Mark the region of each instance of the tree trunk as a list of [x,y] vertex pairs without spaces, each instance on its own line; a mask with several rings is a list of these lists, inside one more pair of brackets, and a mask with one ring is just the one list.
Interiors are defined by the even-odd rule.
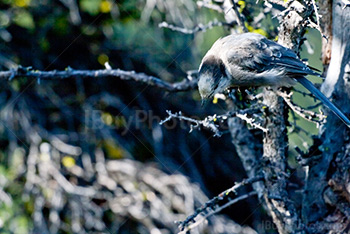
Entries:
[[[261,196],[261,186],[266,188],[262,200],[277,227],[279,233],[302,233],[306,232],[317,233],[345,233],[348,227],[350,214],[349,204],[350,200],[350,175],[349,171],[350,163],[350,146],[349,132],[345,125],[334,115],[325,110],[328,114],[327,123],[321,128],[320,135],[322,142],[321,147],[314,147],[318,150],[309,153],[309,157],[320,155],[320,161],[312,160],[313,164],[308,167],[303,197],[302,212],[297,211],[293,203],[288,198],[288,174],[286,168],[286,158],[287,134],[286,130],[287,112],[283,101],[273,91],[265,90],[264,95],[264,102],[268,107],[267,126],[269,133],[264,136],[263,145],[263,152],[265,183],[259,187]],[[323,46],[323,61],[326,66],[330,62],[327,77],[322,87],[322,91],[329,97],[346,113],[350,113],[350,63],[350,40],[350,23],[349,7],[344,8],[344,3],[340,0],[336,0],[332,3],[326,0],[320,2],[322,15],[321,27],[328,38],[328,43]],[[305,19],[312,16],[314,10],[310,1],[307,7],[295,1],[291,4],[288,12],[281,21],[279,37],[279,43],[297,52],[300,48],[301,38],[305,31]],[[230,120],[230,128],[233,142],[249,176],[257,174],[256,167],[251,167],[252,162],[260,161],[258,151],[248,144],[241,144],[237,132],[245,132],[237,120]],[[251,147],[250,155],[245,147]],[[330,23],[333,15],[332,28]],[[258,142],[251,139],[250,143]]]
[[[303,216],[312,233],[348,233],[350,225],[350,189],[349,185],[350,179],[350,147],[349,130],[337,117],[325,109],[324,111],[328,114],[327,123],[321,128],[320,135],[323,144],[320,147],[322,156],[318,162],[311,166],[309,172],[306,183],[303,201]],[[350,113],[350,43],[349,39],[350,35],[350,7],[344,7],[343,1],[339,0],[330,1],[326,0],[321,2],[321,11],[325,13],[332,7],[332,14],[328,13],[323,19],[322,26],[326,34],[330,39],[328,42],[324,39],[323,52],[323,61],[326,68],[330,59],[330,64],[327,70],[326,79],[322,86],[322,92],[328,97],[332,98],[333,102],[345,113]],[[330,31],[330,25],[332,26],[331,35],[329,35]],[[310,156],[314,156],[314,152],[310,152]]]

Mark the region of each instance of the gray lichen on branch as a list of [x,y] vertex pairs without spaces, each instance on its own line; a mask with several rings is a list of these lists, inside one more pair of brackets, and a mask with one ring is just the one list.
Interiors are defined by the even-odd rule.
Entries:
[[118,78],[124,80],[131,80],[139,82],[165,90],[169,92],[175,92],[186,91],[194,89],[197,87],[196,71],[188,71],[187,78],[182,81],[173,83],[168,82],[154,76],[148,75],[144,73],[137,73],[134,71],[127,71],[119,69],[112,69],[90,70],[76,70],[68,67],[65,71],[51,70],[53,71],[42,71],[32,70],[32,67],[26,68],[18,65],[18,68],[7,71],[0,71],[0,79],[4,79],[11,80],[15,78],[19,78],[23,77],[36,79],[41,80],[64,79],[81,77],[82,78]]
[[216,115],[210,116],[210,115],[206,117],[202,120],[198,120],[190,117],[184,116],[181,112],[177,113],[173,113],[169,110],[167,110],[168,117],[160,122],[160,126],[161,125],[173,119],[178,119],[182,121],[190,122],[190,133],[195,129],[201,129],[201,127],[209,129],[213,132],[215,137],[220,137],[224,133],[220,129],[218,123],[222,123],[233,117],[237,117],[243,120],[249,124],[254,128],[267,132],[266,128],[262,127],[262,123],[258,123],[259,117],[258,113],[262,114],[264,106],[258,103],[249,108],[235,111],[231,111],[225,114],[221,115]]

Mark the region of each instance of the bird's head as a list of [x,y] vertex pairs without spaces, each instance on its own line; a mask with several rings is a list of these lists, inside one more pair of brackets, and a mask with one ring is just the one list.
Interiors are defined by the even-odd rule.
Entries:
[[220,93],[228,86],[229,80],[227,76],[225,71],[225,67],[222,61],[214,56],[206,57],[203,60],[199,70],[199,76],[198,87],[199,91],[202,101],[202,106],[206,104],[211,98],[213,98],[216,93]]

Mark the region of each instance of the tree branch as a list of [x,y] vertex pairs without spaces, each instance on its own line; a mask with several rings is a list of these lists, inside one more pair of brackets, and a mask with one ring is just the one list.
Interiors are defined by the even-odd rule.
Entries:
[[291,99],[291,95],[294,94],[291,92],[288,94],[284,92],[278,91],[276,91],[277,94],[284,99],[284,100],[289,107],[300,116],[306,120],[310,122],[315,123],[317,126],[318,127],[323,123],[326,121],[327,116],[321,113],[320,114],[303,108],[293,103]]
[[192,29],[184,28],[173,25],[166,22],[163,22],[158,25],[161,28],[167,28],[173,31],[182,32],[180,33],[187,34],[195,34],[202,31],[204,32],[214,27],[218,27],[225,26],[232,27],[232,24],[224,22],[221,22],[216,19],[212,21],[211,21],[205,25],[201,24],[199,24],[195,27]]
[[[263,155],[267,162],[264,166],[265,182],[266,190],[269,194],[264,194],[264,198],[268,211],[277,227],[279,233],[287,234],[290,233],[305,233],[301,218],[297,211],[296,207],[293,202],[288,202],[288,196],[287,186],[289,177],[287,172],[287,145],[288,141],[286,124],[288,121],[288,110],[283,100],[276,92],[266,89],[264,92],[264,104],[268,105],[267,126],[269,132],[264,136],[263,145]],[[312,15],[313,10],[306,7],[300,2],[294,1],[290,5],[287,10],[284,11],[280,20],[278,43],[298,53],[302,41],[301,39],[305,32],[305,20]],[[281,199],[272,198],[277,197]]]
[[212,1],[205,0],[203,1],[197,1],[197,6],[201,8],[202,7],[204,7],[209,9],[214,10],[220,13],[224,12],[223,11],[222,7],[219,5],[217,5],[210,3]]
[[[321,158],[310,166],[304,190],[302,215],[306,223],[316,227],[325,226],[324,230],[317,233],[346,233],[349,229],[344,227],[344,229],[338,231],[332,230],[331,224],[340,224],[345,222],[341,221],[328,222],[324,220],[336,220],[332,217],[348,220],[348,214],[344,213],[330,212],[330,210],[337,210],[338,205],[342,206],[340,201],[344,199],[340,194],[348,193],[347,188],[342,191],[334,191],[334,187],[332,187],[332,180],[336,179],[340,183],[348,184],[349,172],[349,154],[348,150],[350,146],[349,139],[349,130],[339,120],[335,115],[329,114],[327,121],[320,129],[319,136],[323,143],[318,147],[324,150],[316,152]],[[350,49],[350,44],[348,38],[350,34],[350,26],[343,22],[349,22],[350,18],[350,9],[343,9],[343,0],[330,0],[328,1],[320,1],[321,7],[321,14],[326,17],[321,19],[321,27],[326,34],[331,40],[323,46],[323,53],[324,57],[323,61],[325,66],[330,65],[326,70],[326,78],[321,87],[321,91],[328,97],[333,98],[333,102],[337,105],[341,107],[344,113],[350,113],[349,101],[350,99],[350,71],[349,66],[350,56],[348,52]],[[339,201],[333,202],[333,197],[339,197]],[[347,211],[349,208],[349,203],[347,202]],[[327,115],[330,111],[325,109]]]
[[[257,182],[263,180],[263,176],[259,176],[254,178],[246,179],[221,193],[217,196],[207,202],[200,208],[195,211],[195,213],[189,216],[183,221],[179,223],[179,227],[181,231],[179,234],[183,234],[197,226],[212,215],[216,214],[225,208],[238,202],[251,196],[257,195],[257,192],[253,191],[242,195],[233,199],[229,198],[232,196],[236,196],[237,191],[240,187]],[[227,199],[227,202],[221,205],[219,203]],[[196,220],[195,220],[197,216],[203,216]]]
[[258,123],[256,123],[254,118],[248,117],[248,115],[252,115],[261,112],[261,105],[255,106],[243,110],[231,111],[226,114],[222,115],[218,115],[208,116],[203,120],[199,120],[189,117],[183,116],[181,112],[173,114],[170,110],[167,110],[168,117],[160,122],[160,126],[161,125],[173,119],[177,119],[191,123],[191,128],[190,133],[195,129],[199,129],[202,127],[209,129],[213,132],[215,136],[219,137],[222,136],[222,132],[220,131],[219,126],[215,123],[221,123],[233,117],[237,117],[245,121],[249,124],[254,128],[259,129],[265,132],[268,131]]
[[133,80],[139,82],[165,90],[171,92],[175,92],[191,90],[197,88],[197,78],[196,76],[197,72],[188,72],[188,78],[180,82],[172,83],[162,80],[159,78],[141,73],[137,73],[133,71],[126,71],[118,69],[84,70],[76,70],[69,68],[64,71],[59,71],[55,70],[51,71],[36,71],[29,68],[25,68],[20,66],[16,69],[13,69],[9,71],[4,71],[0,72],[0,79],[6,79],[11,80],[15,78],[19,78],[23,77],[36,79],[41,80],[64,79],[81,77],[82,78],[106,78],[104,77],[113,78],[119,78],[123,80]]
[[232,6],[232,8],[235,13],[237,20],[236,20],[238,25],[240,26],[243,31],[244,32],[248,32],[248,30],[245,24],[245,22],[242,16],[239,11],[238,12],[237,6],[234,0],[231,0]]

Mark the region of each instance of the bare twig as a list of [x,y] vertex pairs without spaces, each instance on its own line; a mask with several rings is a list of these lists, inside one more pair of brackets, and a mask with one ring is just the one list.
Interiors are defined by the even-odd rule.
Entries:
[[231,10],[232,9],[233,9],[236,15],[237,19],[237,24],[242,28],[243,32],[248,32],[248,29],[246,28],[244,20],[237,8],[236,3],[235,4],[234,0],[231,0],[232,6]]
[[188,233],[189,230],[191,230],[199,225],[203,222],[208,218],[213,215],[230,206],[242,200],[249,198],[249,197],[257,195],[257,192],[253,191],[252,191],[248,193],[231,200],[227,203],[222,206],[217,207],[215,210],[212,210],[202,216],[196,221],[190,225],[186,226],[188,227],[182,228],[184,229],[177,234],[184,234]]
[[319,21],[320,17],[320,16],[318,12],[317,6],[315,0],[312,0],[312,2],[316,18],[317,25],[320,32],[322,33],[320,27],[320,19]]
[[[179,234],[184,234],[188,231],[192,229],[200,224],[209,217],[219,212],[225,208],[240,201],[249,197],[257,194],[257,192],[253,191],[243,195],[231,200],[229,196],[236,195],[237,189],[243,186],[257,182],[263,180],[263,176],[253,178],[244,180],[241,182],[236,184],[231,188],[226,190],[207,202],[199,209],[197,209],[195,213],[187,217],[185,221],[179,222],[179,227],[181,231]],[[218,204],[226,199],[229,201],[222,205]],[[198,220],[194,220],[199,216],[202,216]]]
[[177,119],[189,122],[190,124],[191,122],[191,128],[190,132],[192,132],[194,128],[195,129],[200,129],[201,125],[202,126],[209,129],[213,132],[214,132],[214,136],[216,136],[220,137],[222,134],[218,127],[215,123],[217,119],[216,115],[207,117],[203,120],[197,120],[189,117],[183,116],[181,112],[173,114],[172,112],[168,110],[166,111],[169,116],[164,120],[160,122],[160,126],[161,125],[169,121],[174,118]]
[[223,133],[220,131],[219,126],[215,123],[223,122],[227,120],[232,117],[238,117],[250,124],[254,128],[262,130],[266,133],[266,129],[259,124],[254,122],[255,119],[247,116],[252,115],[261,112],[261,108],[256,106],[247,109],[235,111],[228,112],[227,114],[222,115],[218,115],[208,116],[203,120],[199,120],[189,117],[183,116],[181,112],[173,114],[171,111],[167,110],[168,117],[160,122],[160,126],[161,125],[173,119],[177,119],[191,123],[191,128],[190,133],[195,129],[200,129],[201,126],[205,128],[210,129],[214,134],[214,136],[220,137]]
[[197,81],[195,72],[188,73],[188,78],[180,82],[170,83],[159,78],[141,73],[137,73],[133,71],[126,71],[118,69],[91,70],[76,70],[69,68],[64,71],[59,71],[55,70],[51,71],[36,71],[29,68],[25,68],[20,66],[16,69],[13,69],[9,71],[0,72],[0,79],[6,79],[10,80],[21,77],[32,78],[40,80],[59,79],[78,78],[76,77],[89,78],[97,78],[112,77],[119,78],[123,80],[133,80],[139,82],[145,83],[152,86],[171,92],[187,91],[193,89],[197,87]]
[[201,24],[198,25],[192,29],[184,28],[173,25],[166,22],[163,22],[158,25],[161,28],[167,28],[173,31],[182,32],[180,33],[187,34],[195,34],[201,31],[205,32],[205,31],[214,27],[218,27],[225,26],[232,27],[232,24],[227,23],[225,22],[221,22],[216,19],[212,21],[211,21],[205,25]]
[[[277,90],[277,94],[282,97],[289,107],[300,116],[306,120],[317,124],[317,126],[325,121],[326,117],[326,116],[321,113],[320,114],[300,107],[301,106],[298,106],[292,102],[291,97],[293,93],[292,92],[288,94],[284,92],[278,91]],[[318,120],[314,119],[317,118],[318,118]]]
[[[286,2],[278,0],[265,0],[265,3],[269,3],[281,6],[285,8],[287,8],[289,4],[291,1],[289,0]],[[258,0],[255,2],[257,3],[260,1]]]
[[236,116],[241,119],[245,121],[249,124],[254,128],[259,129],[266,133],[268,132],[268,129],[261,126],[261,124],[255,123],[254,119],[247,116],[247,114],[237,114]]
[[203,7],[213,10],[218,11],[216,12],[222,13],[223,11],[223,9],[218,5],[216,5],[208,2],[212,2],[210,1],[204,0],[206,1],[197,1],[198,8],[199,6],[200,8]]

